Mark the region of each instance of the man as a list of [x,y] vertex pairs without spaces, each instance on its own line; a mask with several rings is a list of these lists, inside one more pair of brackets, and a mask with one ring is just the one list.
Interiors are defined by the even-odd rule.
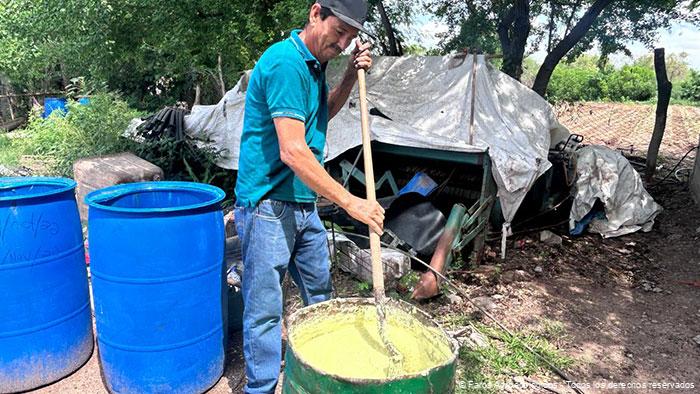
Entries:
[[322,165],[328,120],[338,113],[346,101],[355,82],[357,69],[371,67],[369,45],[357,41],[342,81],[329,93],[325,78],[325,64],[349,46],[366,18],[367,4],[365,0],[320,0],[310,8],[307,25],[301,30],[293,31],[289,38],[268,48],[255,66],[248,86],[236,189],[237,198],[235,215],[238,234],[241,240],[244,269],[242,285],[244,303],[243,330],[247,380],[246,393],[272,393],[278,380],[281,358],[281,324],[283,308],[281,283],[287,270],[298,287],[305,305],[329,300],[331,288],[326,232],[317,214],[315,203],[318,194],[324,196],[378,233],[382,231],[384,212],[380,205],[351,195],[325,171]]

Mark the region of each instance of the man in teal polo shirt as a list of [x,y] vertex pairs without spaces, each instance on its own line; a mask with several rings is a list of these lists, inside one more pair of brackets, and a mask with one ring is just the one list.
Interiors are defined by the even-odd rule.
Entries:
[[255,66],[247,89],[244,124],[241,140],[238,177],[236,187],[236,226],[241,241],[244,269],[242,285],[244,303],[243,330],[247,380],[245,393],[272,393],[277,383],[281,359],[281,324],[283,308],[281,283],[287,270],[296,283],[306,305],[328,300],[331,294],[331,287],[326,232],[317,214],[315,203],[318,194],[324,196],[378,233],[382,231],[384,212],[380,205],[352,195],[327,174],[322,165],[328,120],[338,113],[346,101],[356,81],[357,69],[371,67],[369,45],[357,41],[342,81],[329,92],[325,77],[325,65],[352,43],[366,18],[367,4],[365,0],[320,0],[310,8],[307,25],[301,30],[293,31],[289,38],[268,48]]

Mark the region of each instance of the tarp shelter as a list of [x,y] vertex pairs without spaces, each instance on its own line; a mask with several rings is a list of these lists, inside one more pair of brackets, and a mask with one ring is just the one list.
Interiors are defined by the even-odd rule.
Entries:
[[[487,148],[493,163],[493,176],[498,188],[498,195],[506,222],[503,228],[504,240],[510,229],[510,223],[525,195],[537,178],[551,166],[547,158],[550,141],[550,132],[560,128],[550,105],[533,91],[490,65],[483,55],[439,56],[377,57],[367,76],[367,96],[370,108],[376,108],[391,120],[378,116],[370,116],[371,139],[395,145],[463,152],[484,152]],[[219,148],[228,149],[217,165],[228,169],[237,169],[243,120],[248,72],[218,104],[209,106],[195,106],[185,120],[185,128],[192,137],[207,137]],[[325,159],[330,160],[361,143],[358,91],[356,85],[343,109],[329,123]],[[331,87],[340,80],[347,60],[342,58],[330,64],[327,70],[327,80]]]

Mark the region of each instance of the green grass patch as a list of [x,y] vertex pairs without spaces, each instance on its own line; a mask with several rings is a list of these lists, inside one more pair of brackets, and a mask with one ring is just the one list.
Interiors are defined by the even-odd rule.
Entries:
[[517,333],[515,339],[504,331],[481,323],[474,323],[474,327],[487,338],[487,345],[483,347],[473,348],[466,345],[461,348],[459,354],[459,373],[456,393],[497,393],[499,384],[511,382],[511,378],[517,376],[552,375],[548,365],[525,347],[524,343],[536,351],[561,371],[573,365],[573,359],[562,354],[552,342],[565,337],[563,323],[545,320],[536,332]]

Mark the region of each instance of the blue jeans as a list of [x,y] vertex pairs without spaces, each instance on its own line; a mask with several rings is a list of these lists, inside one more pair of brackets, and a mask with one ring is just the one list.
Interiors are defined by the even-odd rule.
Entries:
[[296,203],[271,200],[263,200],[254,208],[237,206],[235,210],[235,221],[238,234],[241,241],[243,265],[242,289],[244,303],[243,326],[244,354],[246,365],[247,383],[245,393],[273,393],[278,380],[282,354],[281,332],[283,304],[281,284],[287,270],[298,287],[305,306],[330,299],[331,285],[326,231],[317,213],[315,203]]

